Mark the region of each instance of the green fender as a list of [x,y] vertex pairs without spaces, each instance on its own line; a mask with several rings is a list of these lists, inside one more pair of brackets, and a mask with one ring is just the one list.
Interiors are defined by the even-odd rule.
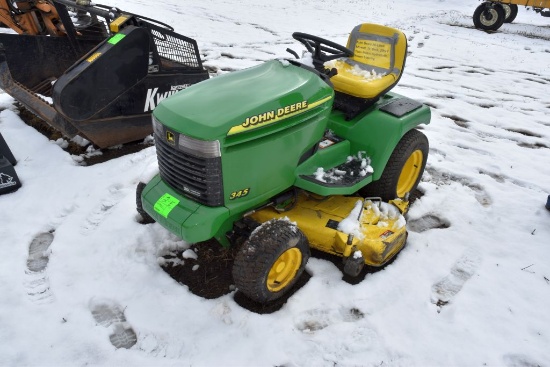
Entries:
[[336,111],[331,114],[328,126],[335,134],[344,138],[350,142],[350,153],[355,154],[363,150],[371,159],[371,165],[374,170],[371,181],[377,181],[381,176],[392,153],[403,136],[410,130],[422,124],[429,124],[431,116],[430,107],[423,105],[399,118],[379,109],[396,99],[405,98],[398,94],[390,92],[368,109],[352,120],[346,121],[343,114]]

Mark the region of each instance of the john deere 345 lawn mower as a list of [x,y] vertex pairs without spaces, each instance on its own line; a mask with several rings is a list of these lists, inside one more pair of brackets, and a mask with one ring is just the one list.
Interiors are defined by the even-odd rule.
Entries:
[[263,303],[277,299],[288,291],[303,272],[312,248],[341,256],[345,264],[344,271],[353,276],[358,275],[364,265],[383,266],[403,248],[408,237],[403,213],[408,209],[408,195],[417,187],[425,166],[429,148],[427,138],[416,127],[430,122],[430,109],[425,105],[389,91],[399,81],[405,65],[408,41],[400,30],[373,24],[363,24],[353,28],[346,47],[309,34],[294,33],[293,37],[305,45],[311,56],[308,63],[303,59],[273,60],[251,68],[217,77],[194,85],[161,102],[153,112],[153,124],[160,173],[146,184],[138,187],[138,210],[143,216],[151,218],[187,242],[194,243],[216,238],[222,246],[233,246],[239,236],[248,236],[237,252],[233,268],[235,286],[252,300]]

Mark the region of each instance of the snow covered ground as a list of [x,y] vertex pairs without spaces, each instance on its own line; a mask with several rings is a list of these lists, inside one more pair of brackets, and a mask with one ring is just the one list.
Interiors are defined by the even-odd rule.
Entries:
[[[359,285],[347,284],[333,263],[312,257],[307,268],[312,277],[279,311],[261,316],[237,306],[232,293],[210,301],[194,295],[163,272],[156,259],[169,252],[190,247],[156,224],[141,225],[136,222],[134,195],[139,176],[156,160],[154,147],[91,167],[80,167],[68,153],[20,120],[11,97],[0,91],[0,130],[18,160],[16,170],[24,185],[18,192],[0,197],[0,366],[117,366],[284,366],[550,366],[550,212],[543,208],[550,190],[550,20],[521,8],[517,19],[492,35],[473,29],[471,16],[479,1],[364,0],[240,1],[114,0],[107,3],[169,23],[179,32],[197,39],[206,66],[219,73],[245,68],[269,59],[287,56],[286,47],[302,51],[302,46],[290,38],[293,31],[309,32],[344,44],[350,29],[362,22],[377,22],[401,28],[408,36],[410,53],[405,73],[395,91],[432,106],[432,123],[422,128],[432,145],[421,189],[426,194],[413,205],[408,216],[410,233],[407,247],[387,269],[367,276]],[[114,347],[134,337],[138,340],[130,349]],[[47,233],[40,242],[31,243],[39,233]]]

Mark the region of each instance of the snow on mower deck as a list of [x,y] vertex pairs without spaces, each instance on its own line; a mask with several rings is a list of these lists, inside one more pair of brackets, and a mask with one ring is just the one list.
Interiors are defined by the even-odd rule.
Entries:
[[378,198],[365,199],[359,196],[337,196],[321,197],[301,191],[293,208],[287,211],[280,212],[271,207],[266,208],[254,213],[250,217],[260,223],[266,222],[272,219],[281,219],[288,218],[291,222],[295,222],[302,232],[306,233],[311,247],[329,253],[340,256],[357,264],[358,271],[349,275],[356,276],[364,264],[377,267],[382,266],[403,248],[407,239],[406,223],[404,218],[397,206],[383,202]]

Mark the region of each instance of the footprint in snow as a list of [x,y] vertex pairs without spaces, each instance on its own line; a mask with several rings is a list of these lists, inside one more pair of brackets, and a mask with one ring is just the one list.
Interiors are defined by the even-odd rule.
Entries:
[[437,229],[437,228],[441,229],[450,228],[450,223],[446,220],[441,218],[433,214],[428,214],[420,218],[407,221],[407,226],[410,231],[419,233],[424,232],[431,229]]
[[348,322],[355,322],[363,318],[365,314],[356,308],[343,308],[338,310],[329,310],[313,309],[304,312],[297,317],[295,321],[296,328],[302,332],[310,334],[323,329],[335,323]]
[[488,207],[492,205],[492,199],[485,189],[480,185],[476,183],[471,182],[468,178],[456,175],[451,173],[443,172],[438,171],[432,167],[427,167],[426,170],[430,176],[429,181],[434,183],[439,186],[446,185],[450,184],[452,182],[456,182],[472,190],[474,198],[478,201],[478,203],[484,207]]
[[124,196],[121,185],[114,185],[109,188],[109,195],[101,201],[101,202],[92,213],[88,215],[82,228],[82,234],[87,234],[92,231],[96,229],[105,219],[113,208],[120,202]]
[[464,285],[475,273],[481,261],[481,258],[477,250],[472,249],[468,249],[458,261],[454,265],[451,269],[450,273],[441,280],[433,285],[432,288],[431,302],[435,304],[439,307],[438,312],[440,312],[440,308],[450,303],[455,296],[460,292]]
[[129,349],[137,343],[137,336],[135,332],[127,321],[122,308],[118,304],[108,301],[91,304],[91,312],[94,319],[98,324],[104,327],[111,328],[112,334],[109,336],[111,344],[116,348],[122,348]]
[[49,249],[54,239],[54,232],[53,230],[49,232],[41,233],[34,237],[29,246],[29,253],[27,259],[27,264],[25,286],[26,284],[27,292],[32,302],[40,304],[49,303],[53,301],[53,294],[50,288],[49,281],[45,270],[46,270],[49,260],[50,251]]
[[478,203],[484,207],[488,207],[492,205],[492,199],[485,189],[480,185],[476,184],[473,184],[466,181],[460,183],[469,188],[474,192],[474,196]]
[[175,336],[158,335],[145,331],[146,332],[140,331],[140,334],[136,349],[154,357],[177,359],[181,359],[186,353],[186,349],[185,340],[182,341],[181,334],[173,335]]
[[419,41],[417,45],[418,48],[423,48],[425,45],[425,41],[429,39],[430,37],[429,35],[425,35],[423,38],[423,40]]

